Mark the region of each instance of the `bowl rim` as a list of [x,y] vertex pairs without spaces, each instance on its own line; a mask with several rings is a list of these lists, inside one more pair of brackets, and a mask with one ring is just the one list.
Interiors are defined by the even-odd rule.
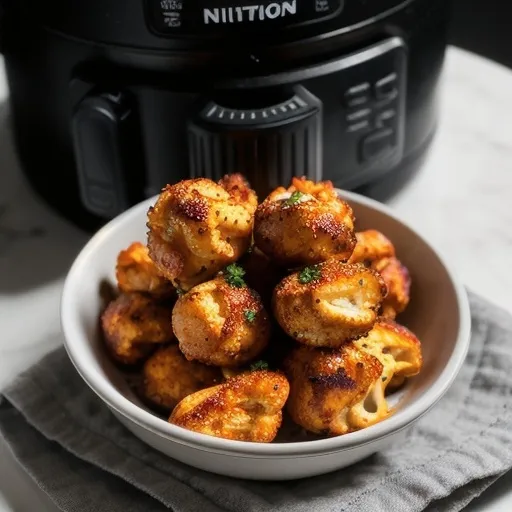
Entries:
[[235,455],[239,457],[304,457],[350,450],[383,439],[404,429],[428,412],[446,393],[457,376],[465,360],[470,345],[471,323],[469,302],[466,290],[442,254],[415,229],[396,214],[389,206],[357,193],[336,189],[342,199],[377,210],[410,230],[432,250],[445,269],[455,292],[459,314],[459,329],[453,351],[442,372],[427,390],[407,407],[379,423],[355,432],[331,438],[308,441],[285,443],[262,443],[228,440],[194,432],[172,424],[138,406],[120,393],[111,382],[99,373],[81,365],[79,351],[88,344],[87,336],[74,320],[76,314],[71,297],[75,297],[86,262],[108,236],[122,224],[145,213],[156,200],[157,196],[153,196],[133,206],[110,221],[97,231],[80,251],[71,266],[66,277],[61,295],[60,309],[61,325],[64,335],[64,347],[74,367],[85,382],[109,407],[128,420],[159,436],[200,450]]

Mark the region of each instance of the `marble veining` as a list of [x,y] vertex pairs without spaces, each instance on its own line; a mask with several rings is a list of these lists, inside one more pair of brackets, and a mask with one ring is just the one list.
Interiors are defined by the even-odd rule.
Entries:
[[3,220],[8,210],[8,205],[4,204],[0,204],[0,254],[8,252],[12,244],[19,240],[43,237],[46,232],[44,228],[36,226],[28,229],[17,229],[7,225],[3,224]]

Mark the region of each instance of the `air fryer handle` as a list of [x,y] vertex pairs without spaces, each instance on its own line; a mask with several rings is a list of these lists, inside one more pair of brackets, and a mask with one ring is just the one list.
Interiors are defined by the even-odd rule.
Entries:
[[101,217],[111,218],[125,210],[133,204],[143,199],[143,154],[138,119],[136,114],[134,101],[123,93],[93,93],[81,101],[73,116],[72,127],[81,200],[89,211]]
[[4,20],[4,5],[3,0],[0,0],[0,53],[2,53],[3,48]]

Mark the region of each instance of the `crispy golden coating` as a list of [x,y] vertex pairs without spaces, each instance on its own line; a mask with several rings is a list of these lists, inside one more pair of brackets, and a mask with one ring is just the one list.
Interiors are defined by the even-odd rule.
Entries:
[[146,357],[156,348],[156,344],[169,342],[174,339],[171,321],[171,308],[168,304],[160,303],[144,294],[136,293],[122,294],[109,304],[101,316],[101,325],[106,346],[112,357],[120,363],[131,365],[138,363]]
[[282,422],[282,410],[289,395],[289,384],[283,374],[263,370],[250,372],[243,373],[228,380],[224,383],[198,392],[184,398],[175,408],[169,418],[169,422],[193,431],[212,436],[233,440],[268,443],[274,439]]
[[258,205],[258,199],[254,191],[250,187],[246,179],[239,173],[226,175],[217,183],[227,191],[237,204],[244,204],[248,210],[254,213]]
[[247,249],[251,243],[254,213],[257,205],[257,197],[240,175],[227,176],[217,184],[208,179],[201,178],[182,181],[174,185],[167,185],[162,191],[156,203],[148,212],[148,244],[150,256],[162,274],[172,281],[176,287],[186,290],[212,277],[226,265],[237,260]]
[[179,298],[174,308],[172,317],[174,329],[181,350],[187,359],[218,366],[241,366],[258,356],[268,344],[271,328],[269,317],[257,293],[246,286],[238,287],[230,285],[222,275],[213,280],[200,284]]
[[285,362],[285,371],[290,383],[290,394],[287,404],[287,409],[294,422],[311,432],[330,436],[343,435],[358,428],[351,424],[349,418],[351,408],[364,400],[374,383],[380,379],[383,367],[377,358],[355,348],[351,343],[339,349],[316,349],[308,347],[297,347]]
[[276,287],[273,298],[273,309],[275,317],[286,333],[300,343],[318,347],[338,347],[369,332],[377,318],[377,314],[386,293],[386,288],[383,280],[376,272],[359,264],[345,264],[337,260],[333,259],[311,267],[308,267],[287,277]]
[[382,391],[386,392],[386,387],[393,389],[399,386],[408,378],[418,374],[421,370],[423,363],[422,353],[420,340],[407,328],[391,320],[380,319],[367,336],[354,342],[360,349],[378,358],[384,366],[383,377],[384,386]]
[[223,379],[219,369],[199,363],[187,361],[180,351],[178,345],[171,345],[157,349],[144,364],[142,372],[142,382],[141,391],[145,401],[154,406],[160,410],[169,412],[185,397],[200,390],[220,383]]
[[392,243],[387,237],[377,230],[367,230],[356,233],[357,243],[348,263],[363,263],[367,266],[370,266],[373,262],[382,258],[395,257],[395,249]]
[[268,256],[279,265],[289,268],[322,262],[331,257],[336,257],[341,260],[347,260],[351,255],[356,243],[354,231],[354,215],[351,207],[338,197],[331,182],[327,181],[316,183],[303,179],[294,178],[291,186],[287,189],[281,187],[272,192],[258,207],[255,215],[254,238],[256,245]]
[[404,311],[408,305],[410,300],[410,295],[411,279],[407,268],[395,257],[379,259],[372,264],[372,268],[380,274],[386,284],[388,292],[386,297],[383,302],[381,310],[381,316],[390,319],[395,319],[397,315]]
[[117,259],[116,270],[116,278],[119,290],[124,293],[137,292],[148,293],[157,297],[172,297],[175,293],[175,289],[171,282],[161,275],[154,263],[149,256],[148,247],[139,242],[134,242],[124,250],[120,251]]

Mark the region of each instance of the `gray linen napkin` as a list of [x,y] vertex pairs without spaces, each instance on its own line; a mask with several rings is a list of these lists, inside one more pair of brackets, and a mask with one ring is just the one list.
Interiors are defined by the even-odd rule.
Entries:
[[405,441],[354,466],[331,474],[304,480],[279,483],[250,482],[208,474],[165,457],[145,445],[125,429],[82,381],[73,368],[62,348],[52,353],[20,377],[4,392],[0,408],[0,429],[14,455],[39,485],[62,510],[86,512],[92,511],[129,512],[171,510],[178,512],[283,512],[406,511],[437,510],[445,512],[461,510],[512,466],[512,408],[510,402],[512,391],[512,317],[477,296],[470,295],[473,326],[471,349],[461,373],[446,396],[410,430]]

